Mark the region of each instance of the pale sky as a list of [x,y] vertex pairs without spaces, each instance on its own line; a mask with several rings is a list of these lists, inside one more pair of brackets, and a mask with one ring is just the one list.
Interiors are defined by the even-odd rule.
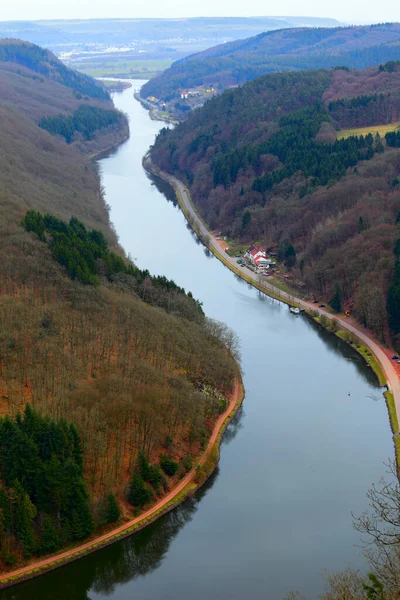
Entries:
[[400,4],[399,0],[330,0],[280,0],[279,2],[267,0],[189,0],[0,0],[0,20],[25,20],[53,18],[115,18],[213,16],[253,16],[262,15],[270,16],[277,15],[333,17],[346,22],[377,22],[400,21]]

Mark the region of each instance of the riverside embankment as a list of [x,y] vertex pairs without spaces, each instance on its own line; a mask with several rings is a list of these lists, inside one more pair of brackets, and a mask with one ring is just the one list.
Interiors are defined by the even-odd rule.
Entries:
[[226,427],[235,415],[242,403],[244,396],[244,390],[239,374],[234,385],[234,389],[227,408],[217,421],[205,451],[189,473],[165,496],[154,505],[137,517],[114,529],[85,543],[50,557],[37,561],[18,569],[0,575],[0,590],[41,575],[103,548],[139,531],[182,503],[206,482],[218,464],[219,454],[219,447]]
[[[263,292],[288,304],[319,315],[323,315],[330,321],[334,320],[338,322],[341,328],[355,336],[373,353],[385,376],[389,391],[392,393],[396,409],[397,419],[400,419],[400,380],[397,372],[393,364],[383,348],[369,333],[352,320],[342,315],[333,314],[322,308],[316,308],[315,304],[297,297],[282,290],[266,281],[262,281],[260,277],[248,268],[238,268],[236,259],[223,252],[218,242],[212,235],[198,213],[191,199],[190,192],[183,182],[171,175],[158,169],[151,160],[150,156],[145,156],[144,165],[149,171],[165,180],[174,188],[181,208],[194,230],[218,259],[239,276]],[[398,431],[392,432],[397,435]]]
[[306,319],[291,315],[285,305],[263,294],[230,270],[205,249],[189,227],[170,186],[146,175],[141,162],[163,124],[150,119],[147,111],[133,97],[130,89],[114,97],[115,105],[130,116],[131,138],[122,146],[98,163],[111,218],[122,245],[140,267],[171,278],[202,301],[207,316],[226,322],[240,338],[246,403],[228,426],[221,444],[221,458],[216,472],[195,495],[136,534],[43,576],[2,591],[2,600],[67,600],[85,598],[92,600],[125,600],[129,598],[175,600],[214,598],[225,600],[285,598],[293,588],[314,600],[324,591],[324,570],[339,571],[351,564],[355,569],[366,569],[359,547],[359,535],[352,527],[352,513],[359,514],[369,507],[365,491],[386,472],[384,462],[393,455],[393,444],[382,389],[372,371],[352,348]]

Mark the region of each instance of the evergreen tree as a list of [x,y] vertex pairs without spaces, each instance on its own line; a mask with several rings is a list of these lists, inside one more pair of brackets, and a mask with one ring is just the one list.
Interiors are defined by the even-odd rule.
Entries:
[[143,451],[140,451],[138,456],[137,467],[137,471],[144,481],[148,481],[151,469],[151,468],[147,459]]
[[400,261],[399,257],[396,261],[391,283],[389,289],[387,299],[387,309],[388,313],[389,327],[393,334],[396,335],[400,333]]
[[[30,556],[36,549],[41,553],[52,552],[63,543],[77,539],[82,539],[91,533],[94,527],[89,502],[89,496],[82,475],[83,456],[80,439],[75,427],[62,420],[58,422],[42,416],[28,405],[21,416],[0,418],[0,476],[5,485],[0,488],[0,526],[6,538],[10,534],[14,534],[20,543],[25,555]],[[9,548],[3,548],[6,554],[7,559]]]
[[385,600],[386,596],[383,585],[380,581],[375,574],[368,574],[369,584],[363,584],[363,588],[369,600]]
[[167,456],[163,455],[162,455],[160,459],[160,465],[165,474],[169,476],[174,476],[178,468],[178,464],[171,458]]
[[136,473],[134,473],[132,478],[130,487],[128,495],[128,499],[131,504],[137,507],[141,507],[150,501],[153,495],[151,490],[147,487],[142,477]]
[[112,523],[117,521],[120,517],[120,510],[116,499],[114,494],[110,493],[107,498],[107,502],[106,511],[105,515],[107,523]]
[[15,480],[13,487],[15,493],[14,516],[14,526],[15,532],[22,546],[26,558],[31,556],[35,549],[35,537],[33,524],[33,520],[36,515],[36,510],[29,497],[18,480]]
[[335,286],[335,290],[332,298],[329,303],[333,309],[337,312],[340,312],[342,308],[341,293],[339,285],[336,282]]
[[79,467],[82,473],[83,470],[83,451],[81,441],[75,425],[71,422],[69,429],[73,444],[72,449],[72,457],[78,467]]
[[251,220],[251,215],[250,211],[246,210],[243,215],[242,222],[242,230],[246,230]]
[[2,515],[2,519],[3,531],[9,531],[11,528],[12,522],[11,518],[12,514],[12,509],[10,499],[5,489],[2,487],[0,490],[0,510]]
[[285,257],[285,263],[286,265],[289,269],[293,267],[296,263],[296,253],[294,248],[292,244],[288,244],[287,248],[286,249],[284,257]]
[[60,546],[60,539],[52,520],[49,515],[45,515],[43,519],[42,525],[40,531],[40,542],[38,546],[38,552],[41,554],[46,554],[51,553],[57,550]]

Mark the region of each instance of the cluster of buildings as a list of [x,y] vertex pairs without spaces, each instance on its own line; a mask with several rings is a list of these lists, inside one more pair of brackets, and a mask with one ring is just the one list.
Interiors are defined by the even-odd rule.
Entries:
[[151,96],[147,98],[148,101],[155,105],[160,107],[163,111],[164,110],[166,109],[166,105],[164,101],[156,98],[155,96]]
[[249,268],[257,273],[265,273],[271,266],[275,266],[275,261],[268,257],[265,249],[257,245],[253,245],[246,251],[243,258],[244,258],[246,264]]
[[181,99],[186,99],[199,97],[201,96],[201,92],[198,90],[191,90],[187,91],[182,91],[180,97],[181,95]]

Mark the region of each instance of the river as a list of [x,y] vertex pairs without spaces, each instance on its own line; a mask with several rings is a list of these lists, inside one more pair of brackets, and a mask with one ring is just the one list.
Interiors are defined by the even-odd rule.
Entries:
[[133,98],[132,88],[114,96],[115,105],[130,116],[131,138],[99,164],[111,218],[123,247],[140,267],[171,278],[203,301],[206,315],[224,321],[239,334],[246,392],[245,404],[225,434],[218,470],[198,495],[140,533],[40,578],[1,592],[1,597],[10,600],[129,600],[185,600],[222,599],[281,600],[294,588],[314,599],[324,590],[324,570],[342,570],[349,565],[365,570],[365,563],[358,547],[359,535],[352,527],[352,511],[356,514],[367,508],[366,490],[385,473],[384,462],[393,455],[392,437],[382,392],[373,373],[353,350],[302,317],[291,315],[287,307],[260,294],[229,271],[196,240],[167,186],[151,182],[140,162],[163,124],[149,120],[148,112]]

